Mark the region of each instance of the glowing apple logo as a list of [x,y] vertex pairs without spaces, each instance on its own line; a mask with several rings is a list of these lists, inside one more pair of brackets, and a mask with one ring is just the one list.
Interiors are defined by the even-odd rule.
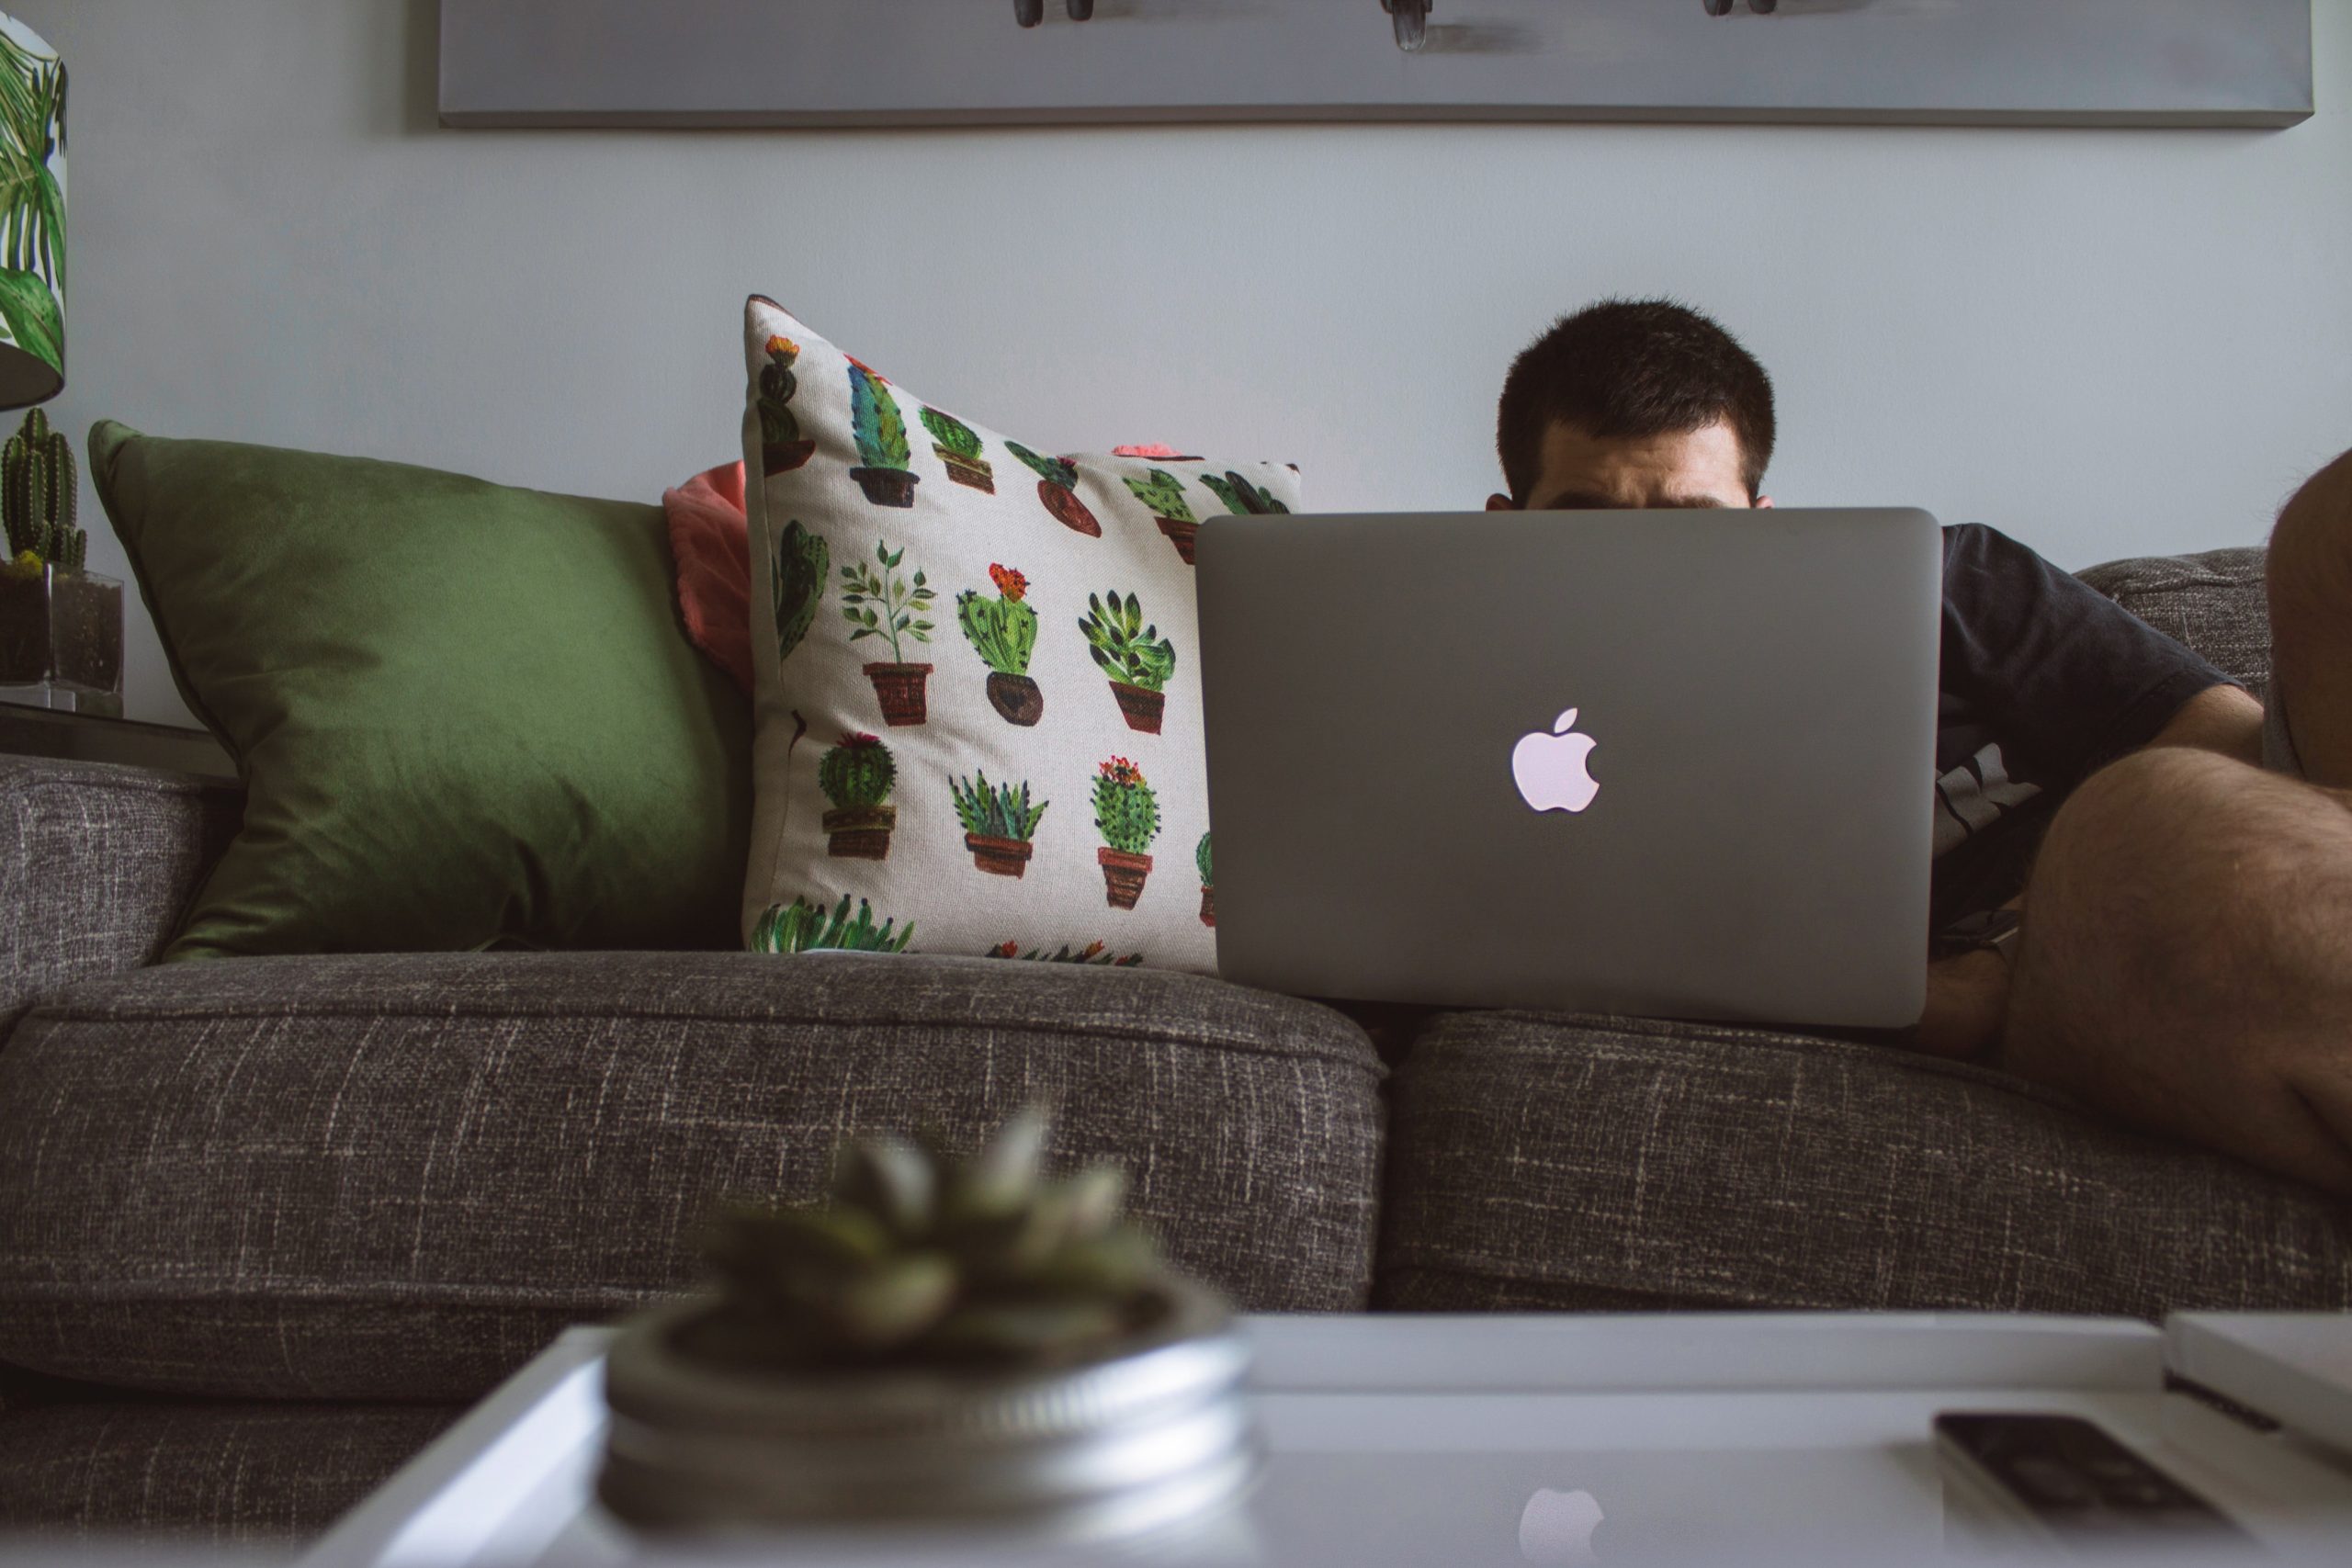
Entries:
[[1602,1509],[1590,1493],[1581,1490],[1565,1493],[1545,1488],[1537,1490],[1526,1503],[1518,1532],[1521,1550],[1525,1561],[1549,1568],[1597,1568],[1599,1561],[1591,1537],[1603,1519]]
[[1574,731],[1579,710],[1571,708],[1561,714],[1551,732],[1536,732],[1522,736],[1514,748],[1511,760],[1514,781],[1524,801],[1538,813],[1557,810],[1578,814],[1592,804],[1600,786],[1589,771],[1589,759],[1597,743],[1593,737]]

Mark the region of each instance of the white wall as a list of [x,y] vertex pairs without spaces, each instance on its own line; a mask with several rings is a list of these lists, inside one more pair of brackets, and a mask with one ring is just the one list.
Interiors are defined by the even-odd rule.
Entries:
[[[434,127],[431,0],[7,0],[72,69],[70,389],[51,413],[77,435],[102,415],[148,430],[399,457],[532,486],[641,498],[735,450],[742,295],[767,292],[928,398],[1068,449],[1148,439],[1299,461],[1317,506],[1475,507],[1493,487],[1491,403],[1510,355],[1554,314],[1607,291],[1670,292],[1720,314],[1776,374],[1784,434],[1770,487],[1784,503],[1906,502],[2007,527],[2069,567],[2127,553],[2254,541],[2300,475],[2352,441],[2352,117],[2335,106],[2352,73],[2352,0],[2316,0],[2319,117],[2288,132],[1388,127],[870,133],[457,133]],[[180,716],[151,632],[133,626],[131,715]],[[92,564],[118,570],[120,551],[99,526]]]

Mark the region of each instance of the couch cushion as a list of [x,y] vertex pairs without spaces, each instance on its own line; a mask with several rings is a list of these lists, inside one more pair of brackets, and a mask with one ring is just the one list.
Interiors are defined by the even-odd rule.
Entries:
[[152,970],[74,988],[28,1013],[0,1055],[0,1359],[62,1376],[197,1394],[462,1400],[479,1394],[571,1322],[605,1318],[694,1280],[693,1232],[721,1196],[813,1198],[843,1134],[927,1122],[968,1145],[1032,1097],[1059,1105],[1053,1156],[1125,1161],[1137,1215],[1161,1231],[1177,1262],[1256,1309],[1345,1309],[1363,1304],[1371,1273],[1382,1071],[1363,1032],[1329,1010],[1196,976],[974,959],[714,953],[378,956],[253,959]]
[[2260,547],[2235,547],[2184,556],[2122,559],[2090,568],[2078,575],[2086,582],[2160,630],[2187,644],[2260,697],[2266,690],[2270,673],[2270,641],[2265,581],[2266,551]]
[[[132,1542],[288,1542],[322,1532],[454,1422],[463,1407],[428,1404],[336,1404],[128,1399],[39,1404],[0,1410],[0,1531],[84,1534],[117,1551]],[[147,1561],[109,1554],[107,1562]]]
[[1417,1041],[1396,1080],[1377,1304],[1406,1310],[1710,1308],[1982,1309],[2154,1315],[2182,1308],[2342,1308],[2352,1304],[2352,1209],[2224,1157],[2110,1128],[2004,1076],[1875,1046],[1707,1025],[1486,1012],[1444,1017]]

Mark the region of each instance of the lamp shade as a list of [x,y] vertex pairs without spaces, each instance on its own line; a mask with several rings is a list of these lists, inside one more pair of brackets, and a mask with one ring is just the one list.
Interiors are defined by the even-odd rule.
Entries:
[[53,398],[64,386],[66,198],[66,72],[55,51],[26,25],[0,13],[0,410],[24,407]]

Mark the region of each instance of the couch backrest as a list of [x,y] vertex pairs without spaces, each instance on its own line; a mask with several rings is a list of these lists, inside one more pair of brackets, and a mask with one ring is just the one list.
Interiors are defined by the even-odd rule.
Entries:
[[2266,549],[2258,547],[2227,548],[2184,556],[2126,558],[2089,568],[2078,576],[2160,630],[2188,645],[2261,697],[2270,678],[2270,639],[2265,584]]

